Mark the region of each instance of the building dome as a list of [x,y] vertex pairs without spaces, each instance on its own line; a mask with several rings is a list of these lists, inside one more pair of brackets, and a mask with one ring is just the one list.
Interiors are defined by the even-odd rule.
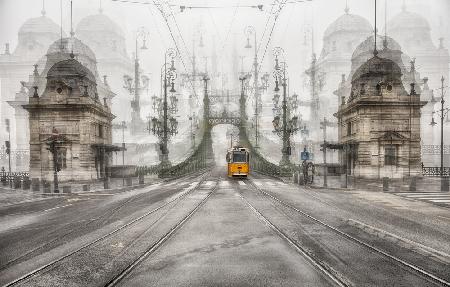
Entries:
[[92,72],[75,59],[69,59],[62,61],[58,62],[52,66],[49,70],[47,74],[47,78],[86,78],[95,84],[95,78]]
[[390,75],[399,79],[402,74],[400,67],[393,61],[385,58],[381,58],[377,56],[374,56],[363,64],[362,66],[357,69],[352,78],[352,83],[355,81],[360,79],[364,77],[383,76]]
[[46,33],[60,35],[61,31],[59,25],[58,25],[49,18],[43,15],[42,16],[28,19],[20,28],[18,33],[19,35],[33,33],[33,34]]
[[339,32],[360,32],[364,33],[371,32],[373,28],[368,20],[358,15],[348,13],[349,9],[346,9],[346,13],[329,25],[324,34],[324,38],[328,38],[333,34]]
[[[13,54],[24,61],[29,61],[33,62],[40,58],[46,51],[49,45],[57,39],[61,37],[61,33],[60,26],[53,22],[50,18],[46,17],[44,11],[42,16],[29,19],[20,27],[18,34],[18,43]],[[62,36],[65,36],[64,32]]]
[[401,30],[417,29],[421,29],[430,30],[430,26],[427,20],[419,14],[407,11],[405,6],[403,6],[402,11],[391,19],[388,23],[388,29],[392,30],[403,29]]
[[77,26],[76,32],[77,34],[85,32],[94,32],[107,33],[114,34],[119,37],[124,38],[124,33],[122,29],[113,21],[107,16],[101,13],[97,14],[88,16],[82,19]]
[[[354,51],[352,55],[352,60],[363,54],[368,53],[373,53],[374,45],[374,36],[370,36],[365,40],[358,45]],[[387,46],[385,47],[391,50],[401,51],[401,46],[393,39],[394,38],[377,35],[377,50],[380,51],[384,49],[385,41],[386,41]]]
[[73,37],[68,37],[70,38],[65,38],[56,40],[53,44],[51,44],[47,51],[47,55],[58,53],[73,53],[73,54],[86,56],[95,62],[96,58],[94,52],[90,48],[77,38]]
[[87,16],[80,21],[77,27],[76,32],[77,37],[92,48],[98,56],[100,62],[105,59],[124,59],[128,58],[126,51],[126,46],[125,35],[122,29],[113,21],[107,16],[101,13],[98,14]]

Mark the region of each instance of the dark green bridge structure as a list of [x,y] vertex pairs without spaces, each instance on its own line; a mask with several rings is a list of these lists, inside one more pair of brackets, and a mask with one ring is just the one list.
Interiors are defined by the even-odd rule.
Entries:
[[214,126],[222,124],[229,124],[237,127],[239,131],[239,141],[240,145],[249,149],[251,154],[250,161],[251,171],[273,176],[290,176],[299,168],[292,164],[282,167],[267,160],[252,144],[249,140],[247,133],[246,97],[244,90],[243,88],[239,97],[239,113],[224,112],[219,114],[211,114],[210,109],[213,102],[217,102],[217,96],[208,94],[207,79],[203,79],[204,83],[203,111],[202,128],[203,134],[202,139],[192,154],[183,161],[167,168],[151,167],[142,167],[138,168],[138,174],[158,173],[158,176],[164,178],[178,177],[197,172],[201,170],[210,168],[215,164],[212,145],[211,131]]

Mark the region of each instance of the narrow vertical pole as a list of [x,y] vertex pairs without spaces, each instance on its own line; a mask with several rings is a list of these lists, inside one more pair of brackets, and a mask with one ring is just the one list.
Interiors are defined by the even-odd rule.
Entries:
[[259,110],[259,101],[258,72],[258,66],[257,49],[257,45],[256,28],[254,31],[254,79],[255,99],[256,104],[255,113],[255,126],[256,124],[255,131],[255,148],[258,148],[258,138],[259,140],[258,128],[259,122],[258,124]]
[[326,187],[327,187],[327,169],[326,152],[327,149],[326,136],[327,120],[324,116],[323,127],[323,153],[324,171],[324,179],[323,186]]
[[440,156],[440,167],[441,187],[441,191],[447,191],[447,187],[445,182],[444,173],[443,155],[444,151],[444,127],[443,129],[444,121],[444,102],[445,104],[444,95],[444,78],[442,75],[441,82],[441,135]]
[[123,186],[125,186],[125,178],[124,161],[124,154],[125,148],[124,133],[125,125],[125,121],[122,121],[122,176]]
[[167,53],[166,51],[164,66],[164,89],[163,110],[163,130],[162,151],[162,156],[163,154],[162,162],[164,166],[166,164],[166,160],[167,154],[166,155],[167,147],[167,67],[166,69],[167,63]]
[[8,121],[8,139],[10,147],[10,149],[8,157],[9,174],[10,178],[10,186],[12,189],[12,182],[11,165],[11,150],[12,146],[11,143],[10,130],[9,119]]
[[55,141],[50,144],[52,145],[51,148],[53,154],[54,172],[54,193],[59,193],[58,181],[58,177],[57,172],[58,174],[58,168],[57,163],[58,165],[57,158],[57,149]]

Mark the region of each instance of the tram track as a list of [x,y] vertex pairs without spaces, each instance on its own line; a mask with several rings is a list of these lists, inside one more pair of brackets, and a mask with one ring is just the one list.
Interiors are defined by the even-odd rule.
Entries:
[[218,181],[217,179],[215,185],[210,193],[204,198],[185,216],[179,221],[166,233],[157,241],[153,244],[143,253],[107,283],[104,287],[111,287],[116,286],[132,272],[142,262],[156,251],[175,234],[178,230],[182,228],[187,221],[201,208],[216,190],[218,186]]
[[[66,259],[85,250],[94,245],[102,241],[112,237],[114,235],[125,230],[127,228],[140,222],[149,216],[167,207],[172,210],[173,207],[170,207],[170,205],[174,204],[174,206],[181,200],[199,188],[206,180],[208,174],[205,174],[200,176],[201,179],[193,186],[186,191],[153,209],[134,219],[116,228],[108,233],[98,237],[67,253],[39,267],[4,285],[4,287],[15,286],[26,281],[31,278],[37,276],[42,272],[56,265]],[[161,219],[164,215],[157,219],[157,221]]]
[[[132,203],[136,202],[149,195],[149,190],[135,196],[130,197],[123,201],[115,205],[96,217],[89,220],[85,219],[78,220],[75,222],[70,222],[52,230],[51,232],[47,233],[46,237],[51,237],[58,233],[59,235],[52,239],[41,244],[11,259],[0,267],[0,272],[10,267],[11,265],[21,261],[53,244],[57,243],[65,238],[70,235],[80,231],[80,229],[92,226],[98,227],[105,224],[122,209],[128,205]],[[187,176],[188,179],[194,178],[198,178],[200,176]],[[152,188],[156,188],[160,186],[159,183]],[[153,186],[148,186],[146,188],[150,188]],[[60,235],[59,233],[63,231]],[[69,230],[65,232],[65,230]]]
[[[379,248],[361,240],[313,216],[303,211],[274,195],[269,192],[265,191],[255,184],[252,179],[249,181],[252,188],[264,196],[269,198],[273,202],[275,202],[288,209],[314,222],[338,235],[367,249],[394,262],[400,266],[436,284],[443,286],[450,286],[450,282],[431,273],[416,265],[406,261]],[[271,222],[255,208],[255,212],[260,214],[261,217],[265,218],[265,222],[274,229],[278,229],[277,234],[281,232],[287,237],[286,240],[292,244],[290,241],[296,242],[290,238]],[[327,269],[327,265],[322,265],[323,268]],[[328,270],[329,273],[333,273],[333,270]],[[313,256],[307,255],[308,259]],[[250,206],[251,204],[244,198]],[[341,286],[350,286],[348,285],[338,285]]]
[[307,250],[306,250],[299,244],[294,240],[280,228],[273,223],[265,216],[253,205],[240,193],[238,193],[240,197],[254,214],[265,224],[271,228],[281,239],[289,243],[289,245],[293,247],[297,253],[308,260],[311,264],[319,270],[326,276],[334,283],[338,286],[342,287],[346,287],[351,286],[344,281],[346,280],[342,278],[332,270],[331,270],[324,264],[320,261],[311,256]]

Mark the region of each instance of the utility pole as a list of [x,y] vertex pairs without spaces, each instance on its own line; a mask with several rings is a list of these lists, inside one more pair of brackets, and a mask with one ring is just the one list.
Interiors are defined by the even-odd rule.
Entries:
[[8,141],[5,142],[6,152],[8,155],[8,160],[9,174],[10,188],[12,188],[12,183],[11,164],[11,146],[10,127],[10,121],[9,119],[5,119],[6,130],[8,133]]
[[246,29],[247,40],[247,44],[244,48],[251,48],[249,37],[252,33],[254,37],[254,56],[253,67],[254,71],[253,78],[254,76],[253,83],[255,102],[255,148],[259,148],[258,144],[259,136],[258,124],[259,110],[259,96],[258,75],[258,71],[257,40],[256,31],[254,27],[249,25]]
[[125,180],[124,159],[125,158],[124,154],[125,148],[124,131],[126,127],[125,125],[125,121],[122,121],[122,172],[123,186],[125,186]]
[[327,187],[327,172],[328,174],[327,165],[327,159],[326,155],[327,151],[326,151],[329,146],[329,145],[326,139],[326,131],[327,127],[335,127],[336,125],[336,123],[331,122],[326,119],[326,117],[324,117],[324,120],[320,122],[320,129],[324,130],[323,131],[323,142],[322,149],[323,153],[324,173],[324,182],[323,186],[326,187]]
[[323,131],[323,149],[322,147],[323,154],[324,172],[324,179],[323,186],[326,187],[327,187],[327,169],[326,152],[327,148],[326,135],[326,130],[327,126],[329,123],[326,118],[325,116],[324,119],[321,123],[320,121],[320,129],[324,130]]
[[441,111],[440,109],[441,115],[440,114],[441,120],[441,133],[440,154],[440,167],[441,187],[441,191],[448,191],[449,189],[449,184],[448,180],[444,176],[444,157],[443,159],[444,153],[444,120],[445,114],[449,113],[448,112],[448,109],[443,108],[445,103],[444,96],[444,78],[442,75],[441,82],[441,89],[440,87],[441,93]]

